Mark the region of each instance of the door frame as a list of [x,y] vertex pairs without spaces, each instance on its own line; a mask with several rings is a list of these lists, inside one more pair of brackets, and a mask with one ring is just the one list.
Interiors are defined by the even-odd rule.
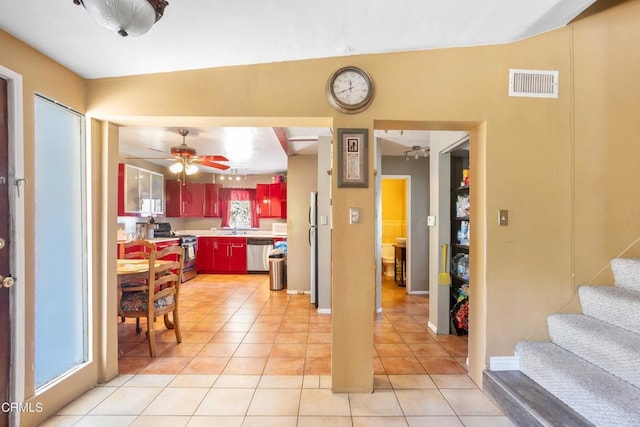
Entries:
[[[24,279],[25,275],[25,260],[24,243],[25,239],[24,204],[25,185],[28,184],[24,177],[23,95],[23,89],[22,76],[0,65],[0,76],[8,82],[7,102],[8,106],[8,157],[9,169],[8,184],[11,219],[11,241],[10,264],[12,274],[15,279],[15,283],[11,290],[11,341],[10,384],[9,397],[12,402],[25,402],[25,366],[19,362],[25,360],[25,297]],[[10,425],[19,425],[20,413],[13,410],[10,414]]]

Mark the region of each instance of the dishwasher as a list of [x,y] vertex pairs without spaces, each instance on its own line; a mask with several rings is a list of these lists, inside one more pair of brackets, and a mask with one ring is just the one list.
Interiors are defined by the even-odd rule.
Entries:
[[247,269],[248,273],[268,273],[269,269],[269,254],[275,244],[273,238],[247,238]]

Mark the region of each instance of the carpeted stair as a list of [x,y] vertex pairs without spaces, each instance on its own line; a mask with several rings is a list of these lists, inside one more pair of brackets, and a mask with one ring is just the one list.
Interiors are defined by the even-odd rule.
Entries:
[[547,320],[551,342],[521,342],[516,345],[516,354],[519,358],[521,371],[530,378],[596,426],[640,426],[640,259],[618,258],[610,262],[616,286],[581,286],[578,291],[583,314],[553,314]]

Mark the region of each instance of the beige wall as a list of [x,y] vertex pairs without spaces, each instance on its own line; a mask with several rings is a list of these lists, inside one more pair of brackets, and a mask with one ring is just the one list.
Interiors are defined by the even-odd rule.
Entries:
[[[640,55],[635,42],[640,36],[640,0],[627,2],[562,29],[509,45],[346,57],[88,81],[87,110],[99,118],[125,124],[128,115],[142,117],[148,125],[181,126],[220,124],[329,126],[374,129],[374,123],[395,123],[403,128],[471,130],[473,191],[473,239],[470,356],[473,378],[480,383],[482,369],[491,356],[512,356],[515,341],[546,337],[545,317],[551,312],[573,309],[576,286],[584,282],[608,282],[608,259],[621,254],[640,255],[640,204],[634,186],[640,155],[638,112],[640,108]],[[333,183],[333,387],[335,391],[366,391],[372,388],[371,353],[375,279],[373,189],[339,189]],[[30,100],[36,90],[83,112],[85,82],[0,32],[0,64],[25,75],[25,99]],[[378,90],[371,108],[351,117],[331,110],[323,94],[327,76],[343,65],[360,65],[371,74]],[[508,68],[549,69],[560,70],[560,99],[508,98],[507,93]],[[26,175],[33,175],[33,104],[25,101]],[[510,226],[498,228],[495,219],[498,209],[510,210]],[[348,225],[348,207],[362,208],[362,224]],[[32,217],[27,219],[27,249],[33,240]],[[28,189],[26,212],[33,212],[33,189]],[[373,150],[369,150],[369,182],[373,182]],[[33,281],[33,265],[28,265],[27,280]]]
[[287,241],[288,245],[287,264],[287,288],[288,292],[300,291],[309,292],[310,276],[310,250],[308,240],[309,220],[308,222],[309,196],[310,192],[317,191],[317,183],[316,178],[318,170],[318,157],[314,155],[298,155],[289,158],[288,165],[287,197],[289,201],[287,207]]
[[[90,81],[90,109],[98,115],[126,114],[141,115],[177,115],[262,117],[333,118],[334,127],[374,127],[374,121],[403,122],[415,128],[475,130],[476,155],[486,159],[486,174],[474,173],[475,182],[487,185],[481,212],[476,212],[471,234],[487,233],[485,246],[474,247],[477,293],[485,297],[476,301],[475,313],[485,312],[471,328],[487,349],[470,353],[480,359],[474,363],[473,377],[480,382],[480,371],[490,356],[512,355],[516,340],[546,338],[545,315],[562,309],[573,300],[578,279],[607,268],[608,260],[637,237],[639,226],[631,219],[635,205],[621,210],[623,195],[618,196],[611,205],[608,195],[632,180],[632,168],[617,168],[618,159],[596,154],[608,153],[608,145],[625,150],[635,150],[629,142],[634,125],[624,113],[611,118],[613,99],[607,98],[611,89],[633,99],[635,84],[631,78],[622,83],[620,76],[632,76],[640,62],[633,54],[628,56],[636,30],[629,17],[639,17],[638,2],[633,1],[565,28],[513,44],[506,45],[352,57],[205,70],[149,76]],[[334,340],[334,356],[358,355],[370,343],[350,340],[355,336],[370,335],[365,321],[352,323],[354,317],[370,318],[369,293],[374,282],[373,216],[364,215],[361,226],[350,226],[346,220],[349,206],[359,206],[366,212],[373,209],[373,190],[334,189],[333,292],[334,325],[355,324]],[[326,102],[322,88],[333,70],[349,63],[363,67],[372,75],[378,92],[368,111],[355,116],[337,115]],[[552,69],[560,71],[560,99],[509,98],[507,94],[508,68]],[[594,205],[606,202],[612,216],[601,215],[600,228],[595,232],[589,211],[578,211],[585,197]],[[595,250],[602,253],[595,262],[583,259],[576,251],[577,243],[588,254],[602,239],[615,239],[621,243]],[[498,227],[494,220],[498,209],[510,209],[510,226]],[[282,75],[297,75],[294,88],[280,94]],[[608,178],[589,185],[582,175],[600,169]],[[602,121],[599,138],[595,137],[590,128]],[[241,93],[227,94],[231,87],[239,87]],[[600,109],[607,120],[596,120]],[[592,163],[604,160],[604,164],[594,169]],[[594,198],[593,184],[602,197]],[[636,107],[630,100],[623,108]],[[476,126],[483,122],[484,135]],[[575,95],[583,87],[586,95]],[[626,125],[614,127],[612,121]],[[616,25],[615,31],[605,25]]]

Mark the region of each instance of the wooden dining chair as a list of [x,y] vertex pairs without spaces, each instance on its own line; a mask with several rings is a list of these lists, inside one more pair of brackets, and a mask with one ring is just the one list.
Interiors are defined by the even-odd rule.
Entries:
[[[182,276],[182,271],[184,260],[184,249],[178,245],[174,245],[159,251],[152,251],[149,258],[149,271],[147,284],[123,288],[120,303],[120,311],[126,317],[132,317],[138,319],[145,317],[147,321],[147,332],[151,357],[157,356],[154,325],[156,317],[163,316],[165,325],[169,329],[174,329],[177,342],[182,342],[179,319],[179,293]],[[156,260],[162,260],[160,265]],[[170,312],[172,316],[171,321],[169,317]]]
[[[156,244],[145,240],[132,240],[119,244],[119,250],[118,257],[122,259],[149,259],[152,252],[156,251]],[[125,279],[121,284],[121,288],[127,288],[139,286],[143,286],[147,284],[147,276],[139,278],[133,278]],[[140,319],[136,317],[136,333],[141,333]],[[122,322],[125,322],[125,316],[120,315]]]
[[156,250],[156,244],[145,240],[131,240],[120,244],[118,258],[125,259],[148,259],[151,252]]

